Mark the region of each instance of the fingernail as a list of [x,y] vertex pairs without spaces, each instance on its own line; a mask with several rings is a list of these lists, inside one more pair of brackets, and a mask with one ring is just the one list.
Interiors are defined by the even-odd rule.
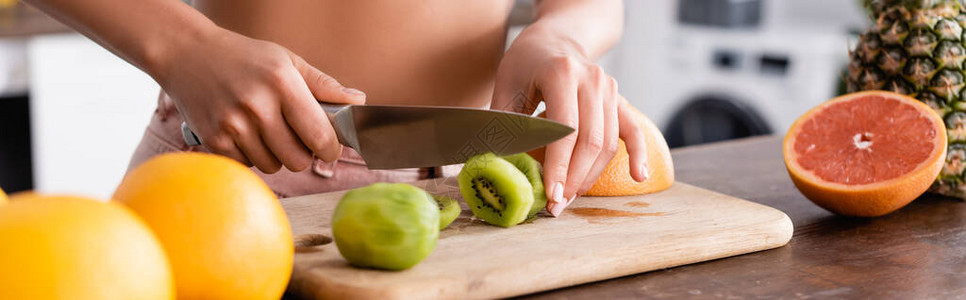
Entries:
[[344,93],[356,95],[365,95],[365,93],[360,90],[353,88],[343,87],[342,90]]
[[313,163],[312,169],[314,173],[325,178],[330,178],[334,176],[335,172],[335,168],[338,160],[330,162],[325,162],[320,159],[315,159]]
[[559,216],[565,208],[569,206],[574,200],[577,196],[578,195],[575,195],[570,198],[565,201],[567,202],[562,202],[554,203],[554,205],[548,205],[548,212],[549,212],[555,217]]
[[557,202],[549,201],[551,202],[547,202],[547,212],[551,214],[550,215],[556,218],[558,216],[556,215],[560,213],[561,212],[557,211]]
[[559,216],[567,205],[564,203],[551,203],[548,207],[548,211],[551,215],[555,217]]
[[553,186],[551,194],[551,201],[552,201],[559,204],[563,204],[564,200],[563,195],[563,188],[564,190],[562,183],[558,182]]
[[641,178],[642,176],[645,180],[649,178],[649,171],[647,167],[647,164],[642,162],[640,165],[639,169],[641,173]]

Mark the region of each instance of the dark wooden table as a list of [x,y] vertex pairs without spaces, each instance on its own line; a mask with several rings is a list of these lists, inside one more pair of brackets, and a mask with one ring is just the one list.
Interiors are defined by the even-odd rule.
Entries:
[[896,212],[882,217],[865,219],[836,216],[814,205],[797,191],[787,174],[782,158],[780,137],[759,137],[728,142],[672,150],[677,180],[774,207],[788,214],[795,226],[794,236],[788,245],[777,249],[593,283],[526,296],[535,299],[603,299],[626,298],[680,299],[830,299],[966,299],[966,202],[927,194]]

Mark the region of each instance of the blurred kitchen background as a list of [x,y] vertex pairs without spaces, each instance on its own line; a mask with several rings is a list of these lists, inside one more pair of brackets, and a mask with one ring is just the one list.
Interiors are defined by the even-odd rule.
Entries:
[[[624,38],[600,63],[619,81],[621,93],[659,125],[672,148],[758,135],[782,134],[801,113],[841,92],[840,82],[850,44],[869,21],[857,0],[627,0]],[[154,108],[159,87],[151,78],[80,35],[35,10],[9,0],[0,0],[0,63],[0,187],[9,192],[36,189],[44,192],[75,193],[107,198],[123,177],[130,157]],[[524,23],[532,4],[528,1],[519,1],[512,17],[514,23]],[[510,29],[511,38],[522,28],[518,25]]]

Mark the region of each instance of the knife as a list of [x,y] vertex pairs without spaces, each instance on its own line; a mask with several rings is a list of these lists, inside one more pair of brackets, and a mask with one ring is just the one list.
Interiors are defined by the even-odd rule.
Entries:
[[[337,134],[340,143],[356,150],[365,161],[369,169],[386,169],[431,167],[462,163],[472,156],[489,152],[493,152],[499,155],[510,155],[542,147],[573,132],[573,128],[547,119],[511,112],[458,107],[428,106],[354,105],[336,105],[320,103]],[[200,141],[186,123],[182,123],[183,137],[188,145],[201,145]]]

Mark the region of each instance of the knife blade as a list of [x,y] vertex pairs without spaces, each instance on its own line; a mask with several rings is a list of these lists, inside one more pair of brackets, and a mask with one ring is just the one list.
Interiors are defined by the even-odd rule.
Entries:
[[[548,144],[574,132],[573,128],[550,120],[512,112],[458,107],[426,106],[352,105],[320,104],[325,111],[338,136],[340,143],[357,151],[370,169],[388,169],[430,167],[462,163],[474,155],[491,152],[501,155],[508,155],[528,151]],[[186,124],[181,124],[184,138],[189,145],[199,145],[200,141]]]

